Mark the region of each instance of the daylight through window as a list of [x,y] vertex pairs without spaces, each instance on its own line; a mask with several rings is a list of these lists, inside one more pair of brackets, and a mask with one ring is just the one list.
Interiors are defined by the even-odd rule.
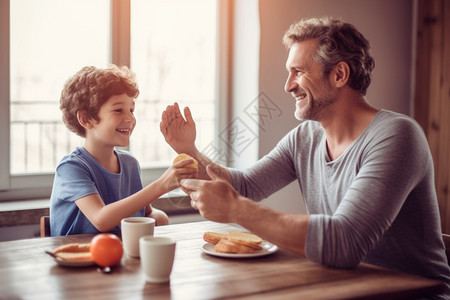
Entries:
[[[76,147],[84,142],[63,125],[59,108],[59,97],[65,81],[84,66],[105,67],[111,63],[111,6],[111,0],[76,1],[72,0],[10,0],[10,133],[10,171],[11,175],[51,173],[63,156],[68,154]],[[137,125],[131,140],[130,151],[137,156],[142,168],[169,163],[175,154],[166,143],[159,129],[161,113],[167,105],[177,101],[182,106],[190,106],[196,118],[197,128],[201,128],[197,139],[199,148],[206,148],[215,139],[216,76],[217,12],[216,1],[206,0],[130,0],[131,33],[130,56],[131,68],[134,72],[141,92],[136,102]]]

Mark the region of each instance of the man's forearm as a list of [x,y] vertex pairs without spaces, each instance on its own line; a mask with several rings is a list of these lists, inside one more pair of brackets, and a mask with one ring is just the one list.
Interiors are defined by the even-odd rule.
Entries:
[[272,209],[259,203],[256,203],[250,199],[241,196],[238,210],[234,216],[232,221],[244,227],[248,230],[254,233],[288,251],[305,257],[305,249],[306,237],[309,219],[309,215],[293,214],[289,214]]

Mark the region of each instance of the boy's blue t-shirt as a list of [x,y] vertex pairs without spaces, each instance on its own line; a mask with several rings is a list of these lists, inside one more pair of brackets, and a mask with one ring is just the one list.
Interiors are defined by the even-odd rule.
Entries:
[[[64,157],[58,165],[56,170],[50,202],[50,227],[52,236],[66,235],[86,233],[100,233],[84,215],[79,209],[74,201],[91,194],[99,194],[106,205],[127,197],[137,192],[142,189],[142,183],[140,175],[140,168],[136,159],[128,152],[119,150],[115,150],[120,166],[120,173],[112,173],[103,168],[97,160],[93,157],[82,147],[78,147],[69,155]],[[145,208],[142,209],[133,216],[145,216]],[[117,226],[114,230],[118,230],[121,226]]]

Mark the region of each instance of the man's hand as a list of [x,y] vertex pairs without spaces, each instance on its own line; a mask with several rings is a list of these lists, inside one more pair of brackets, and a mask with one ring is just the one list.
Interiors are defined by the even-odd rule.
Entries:
[[203,217],[212,221],[226,223],[234,221],[234,214],[239,204],[239,194],[226,179],[215,173],[211,165],[208,165],[206,169],[207,173],[212,180],[204,180],[192,179],[182,180],[181,183],[183,190],[190,194],[191,200],[191,205],[198,210]]
[[163,113],[161,118],[160,129],[167,143],[178,153],[184,153],[191,154],[195,152],[196,127],[189,108],[187,107],[184,108],[184,113],[185,119],[182,115],[177,102],[173,105],[169,105]]

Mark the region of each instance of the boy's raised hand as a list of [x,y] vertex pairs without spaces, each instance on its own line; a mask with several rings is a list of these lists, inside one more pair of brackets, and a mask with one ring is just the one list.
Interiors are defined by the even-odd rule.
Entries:
[[160,129],[167,143],[178,153],[192,153],[195,146],[196,132],[196,127],[189,108],[187,107],[184,108],[184,118],[179,108],[178,103],[175,102],[174,105],[169,105],[163,113],[161,118]]

